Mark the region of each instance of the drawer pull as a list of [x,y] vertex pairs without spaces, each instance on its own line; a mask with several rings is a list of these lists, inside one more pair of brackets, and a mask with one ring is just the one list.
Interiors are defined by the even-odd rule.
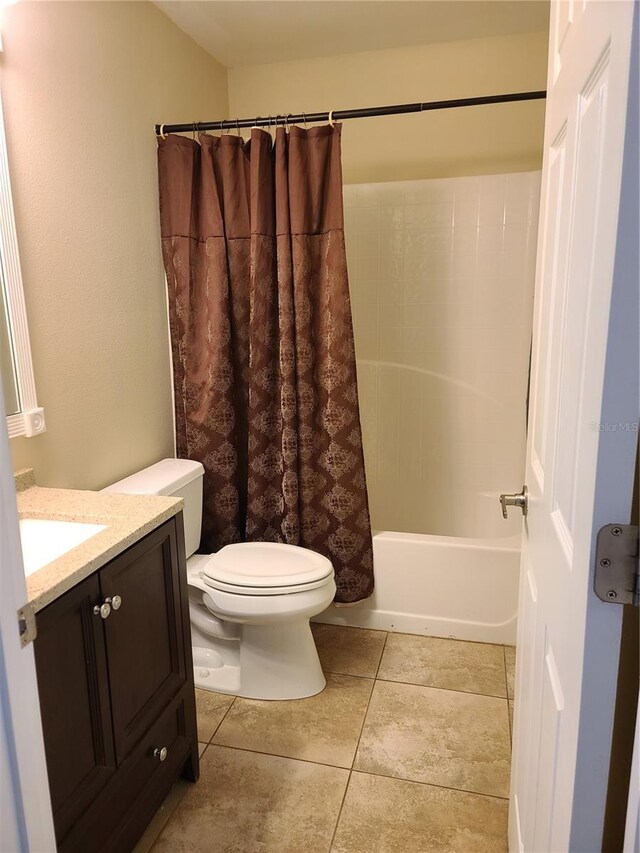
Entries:
[[99,615],[103,620],[108,618],[111,612],[111,607],[107,600],[101,605],[95,605],[93,609],[93,614],[97,616]]
[[159,760],[160,762],[164,762],[166,760],[168,753],[167,747],[158,748],[154,749],[153,756]]
[[120,609],[122,603],[122,599],[120,595],[115,595],[111,598],[109,597],[104,600],[109,603],[111,607],[114,611]]

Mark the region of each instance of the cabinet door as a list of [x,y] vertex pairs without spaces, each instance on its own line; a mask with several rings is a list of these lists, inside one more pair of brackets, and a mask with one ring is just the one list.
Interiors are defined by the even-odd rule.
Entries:
[[101,791],[115,772],[114,748],[112,735],[104,636],[101,617],[93,614],[93,608],[100,598],[99,579],[94,575],[78,585],[46,608],[37,615],[37,637],[35,643],[36,666],[49,782],[57,841],[61,840],[79,816]]
[[99,572],[103,598],[119,596],[122,604],[104,622],[111,697],[115,749],[118,762],[123,760],[187,680],[181,612],[178,553],[175,522],[172,518]]

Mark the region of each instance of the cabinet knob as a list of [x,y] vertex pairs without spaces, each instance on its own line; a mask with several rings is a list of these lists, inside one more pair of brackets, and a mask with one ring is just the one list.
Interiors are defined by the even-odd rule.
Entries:
[[104,600],[110,604],[111,608],[115,611],[121,608],[122,603],[122,599],[120,595],[115,595],[112,597],[108,597]]
[[160,762],[164,762],[166,760],[168,753],[167,747],[163,747],[154,749],[153,756],[159,760]]
[[99,615],[102,619],[107,619],[111,612],[111,607],[107,600],[101,605],[95,605],[93,609],[93,614],[97,616]]

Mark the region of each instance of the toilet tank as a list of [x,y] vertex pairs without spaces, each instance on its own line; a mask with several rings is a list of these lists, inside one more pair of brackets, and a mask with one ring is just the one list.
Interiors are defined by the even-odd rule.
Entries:
[[184,498],[184,508],[183,512],[185,536],[186,556],[191,556],[196,550],[200,541],[202,517],[202,494],[204,469],[201,463],[195,461],[180,459],[164,459],[107,487],[103,491],[124,494],[157,495]]

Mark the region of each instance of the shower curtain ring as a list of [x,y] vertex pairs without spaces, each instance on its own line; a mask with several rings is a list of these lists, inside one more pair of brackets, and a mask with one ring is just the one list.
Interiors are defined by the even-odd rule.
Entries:
[[240,119],[236,118],[236,127],[237,133],[239,136],[241,135],[239,125],[239,120]]
[[330,110],[328,116],[328,120],[329,124],[332,128],[335,126],[335,122],[333,118],[333,110]]
[[160,125],[160,129],[159,134],[160,138],[164,140],[168,136],[164,133],[164,129],[165,125],[164,123]]
[[305,130],[307,130],[308,129],[306,117],[306,115],[304,112],[302,113]]

